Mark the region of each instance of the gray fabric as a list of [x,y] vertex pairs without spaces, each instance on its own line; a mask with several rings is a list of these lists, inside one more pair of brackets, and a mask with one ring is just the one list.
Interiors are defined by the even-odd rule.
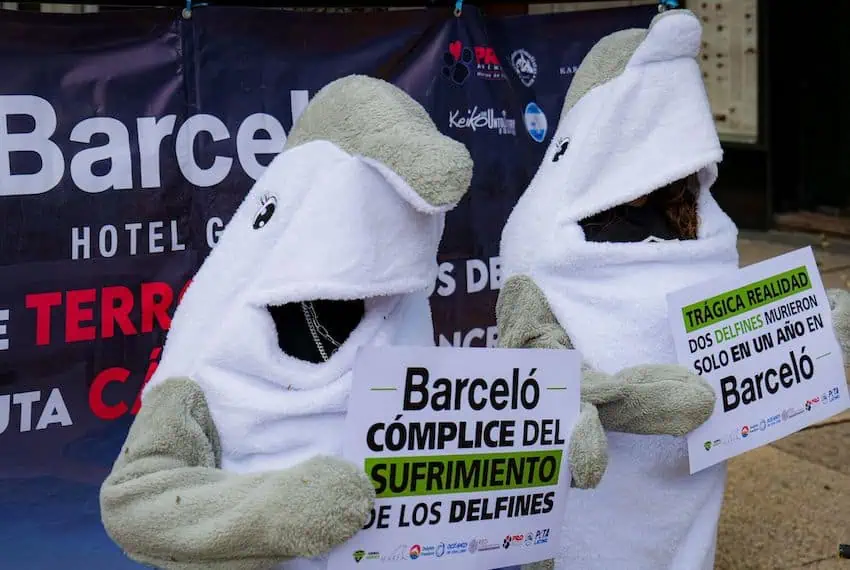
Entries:
[[832,311],[832,317],[834,330],[842,350],[844,362],[844,366],[850,366],[850,293],[842,289],[828,289],[827,293]]
[[571,82],[562,108],[561,117],[565,116],[580,99],[594,88],[618,77],[625,69],[626,65],[639,45],[646,37],[647,29],[628,29],[616,32],[604,38],[594,45],[582,61]]
[[554,560],[547,560],[545,561],[537,562],[520,566],[522,570],[554,570],[555,566],[554,564]]
[[335,458],[317,457],[289,470],[251,474],[234,474],[221,471],[218,435],[200,388],[188,378],[170,379],[149,391],[113,469],[100,490],[101,519],[108,534],[133,560],[167,570],[265,570],[291,557],[310,557],[323,554],[352,537],[367,522],[374,500],[374,486],[357,467]]
[[402,90],[387,82],[370,77],[354,75],[334,81],[320,90],[296,122],[287,140],[286,149],[314,140],[328,140],[348,152],[368,157],[387,166],[402,178],[424,199],[433,206],[442,206],[456,203],[467,191],[472,178],[473,164],[468,151],[464,145],[440,133],[425,109]]
[[[625,69],[628,62],[648,33],[648,29],[628,29],[615,32],[603,38],[593,46],[582,61],[571,82],[561,112],[562,119],[568,112],[580,99],[594,88],[604,84],[618,77]],[[686,10],[667,10],[654,17],[650,24],[650,28],[661,19]]]
[[[529,348],[570,349],[572,345],[564,330],[558,324],[545,297],[529,277],[523,276],[509,278],[501,289],[497,302],[496,312],[500,346],[507,348]],[[571,471],[571,486],[584,489],[596,487],[601,479],[607,465],[607,439],[595,407],[591,404],[583,402],[578,420],[574,428],[568,448],[568,454]]]
[[[583,401],[597,408],[600,420],[605,430],[647,435],[671,435],[680,436],[688,433],[706,421],[713,411],[716,397],[710,385],[702,378],[677,365],[649,365],[626,368],[613,376],[594,370],[584,363],[581,392]],[[527,276],[513,276],[504,284],[497,306],[497,319],[502,345],[507,347],[548,348],[571,348],[572,344],[566,332],[557,322],[541,289]]]

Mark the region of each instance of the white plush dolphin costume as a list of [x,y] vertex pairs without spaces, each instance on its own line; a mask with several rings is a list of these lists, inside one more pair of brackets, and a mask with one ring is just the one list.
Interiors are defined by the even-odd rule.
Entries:
[[[167,569],[255,569],[318,570],[327,567],[323,555],[355,534],[368,519],[375,491],[360,469],[339,459],[354,359],[359,346],[434,345],[429,298],[437,273],[436,257],[446,214],[465,194],[472,176],[472,162],[464,146],[440,134],[424,109],[398,88],[376,79],[353,75],[330,84],[317,94],[292,130],[284,152],[275,158],[239,207],[186,292],[176,312],[159,367],[144,392],[142,408],[100,497],[106,531],[136,560]],[[276,308],[316,300],[363,300],[366,308],[359,323],[323,362],[314,363],[286,354],[278,343],[288,323],[272,317]],[[317,344],[326,329],[310,329]]]
[[[737,268],[736,227],[709,194],[722,154],[696,58],[700,47],[701,28],[698,19],[686,10],[661,13],[647,30],[627,30],[607,36],[591,50],[573,80],[557,130],[537,174],[512,213],[502,236],[501,256],[505,278],[528,278],[542,293],[555,318],[590,368],[612,376],[626,369],[640,376],[638,366],[676,364],[676,357],[667,316],[666,294]],[[555,568],[590,570],[710,570],[713,566],[716,529],[724,491],[725,465],[719,465],[690,476],[685,438],[662,434],[689,431],[702,421],[654,435],[652,427],[608,433],[608,467],[596,489],[570,493],[563,534],[563,549]],[[655,243],[586,242],[579,220],[638,198],[692,173],[699,173],[698,240]],[[695,403],[713,406],[711,394]],[[651,408],[641,421],[651,425]],[[643,377],[652,376],[652,367],[645,367]]]
[[[710,385],[676,364],[676,355],[667,317],[666,294],[737,268],[736,227],[710,194],[722,153],[697,61],[702,29],[696,16],[683,9],[658,15],[647,29],[627,29],[603,38],[589,52],[572,81],[554,138],[534,179],[511,214],[502,235],[501,260],[505,279],[497,307],[501,345],[508,347],[577,348],[585,362],[582,384],[582,414],[570,441],[570,463],[575,487],[587,489],[569,494],[562,536],[562,548],[553,568],[567,570],[713,570],[716,534],[724,492],[726,467],[723,463],[690,476],[685,435],[700,425],[712,414],[716,397]],[[696,174],[698,239],[617,243],[586,240],[580,221]],[[829,290],[835,328],[846,359],[850,345],[850,294],[842,290]],[[552,568],[552,560],[527,567]]]

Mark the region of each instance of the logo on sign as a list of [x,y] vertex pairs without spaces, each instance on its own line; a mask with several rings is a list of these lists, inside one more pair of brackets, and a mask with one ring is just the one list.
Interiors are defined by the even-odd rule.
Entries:
[[435,552],[435,556],[439,558],[440,557],[442,557],[445,553],[445,548],[446,550],[445,543],[441,543],[436,547]]
[[546,528],[547,529],[540,529],[535,532],[535,537],[534,544],[536,545],[543,544],[548,542],[550,529]]
[[422,549],[420,545],[416,544],[411,547],[409,551],[410,558],[413,560],[417,559],[420,556]]
[[361,550],[356,550],[353,554],[354,559],[356,563],[358,563],[363,559],[365,555],[365,551]]
[[542,110],[535,102],[530,102],[526,107],[524,113],[524,123],[529,136],[538,143],[543,142],[547,134],[548,126],[546,117]]
[[741,433],[742,437],[746,438],[749,435],[750,431],[750,430],[749,426],[743,426],[741,430]]
[[507,112],[503,110],[499,116],[493,109],[480,109],[476,106],[462,115],[460,111],[453,111],[449,113],[449,127],[455,129],[469,129],[474,132],[480,129],[484,129],[496,131],[500,134],[505,135],[516,135],[516,120],[507,118]]
[[493,48],[486,46],[479,46],[465,47],[459,39],[450,43],[447,51],[443,56],[443,62],[442,75],[459,85],[465,83],[474,68],[476,76],[483,79],[496,80],[506,79],[500,61]]
[[530,53],[523,49],[520,49],[513,52],[511,56],[511,63],[520,80],[526,87],[530,87],[534,82],[537,76],[538,68],[536,60]]
[[380,560],[383,562],[391,562],[400,561],[408,559],[408,549],[407,545],[398,545],[390,554],[386,555],[380,555]]

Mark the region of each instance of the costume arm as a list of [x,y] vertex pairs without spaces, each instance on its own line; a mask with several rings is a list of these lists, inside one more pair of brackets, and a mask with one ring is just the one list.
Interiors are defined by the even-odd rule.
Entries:
[[[572,345],[569,338],[554,316],[544,295],[529,276],[510,277],[500,291],[496,309],[500,346],[507,348],[571,349]],[[596,408],[592,404],[582,401],[580,414],[571,437],[568,453],[572,479],[571,486],[585,489],[595,487],[601,479],[607,465],[607,439]]]
[[[602,424],[606,430],[646,435],[685,435],[706,421],[713,411],[716,397],[712,388],[705,380],[679,365],[645,365],[626,368],[613,375],[605,374],[584,363],[582,369],[581,401],[595,406]],[[497,307],[501,345],[508,347],[549,348],[572,348],[572,343],[564,329],[559,325],[543,293],[530,277],[520,275],[509,278],[503,287]]]
[[315,458],[288,470],[250,474],[235,474],[222,471],[219,437],[200,387],[188,378],[170,379],[149,391],[112,471],[101,488],[100,500],[103,524],[111,538],[134,560],[166,570],[264,570],[288,558],[319,556],[354,535],[368,519],[374,495],[373,485],[353,465],[330,458]]

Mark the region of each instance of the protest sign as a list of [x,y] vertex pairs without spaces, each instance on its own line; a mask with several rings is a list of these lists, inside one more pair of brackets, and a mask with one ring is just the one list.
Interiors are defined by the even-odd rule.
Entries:
[[810,246],[758,263],[668,296],[669,314],[679,362],[706,379],[718,394],[715,409],[708,421],[687,436],[691,474],[781,438],[850,408],[841,350],[834,333],[830,307]]
[[373,566],[389,570],[410,565],[469,570],[484,570],[552,558],[558,547],[570,477],[566,449],[579,410],[580,359],[573,350],[459,349],[455,348],[369,347],[361,349],[355,367],[344,441],[344,457],[363,467],[376,488],[377,499],[370,519],[362,531],[330,555],[329,570],[343,570]]

